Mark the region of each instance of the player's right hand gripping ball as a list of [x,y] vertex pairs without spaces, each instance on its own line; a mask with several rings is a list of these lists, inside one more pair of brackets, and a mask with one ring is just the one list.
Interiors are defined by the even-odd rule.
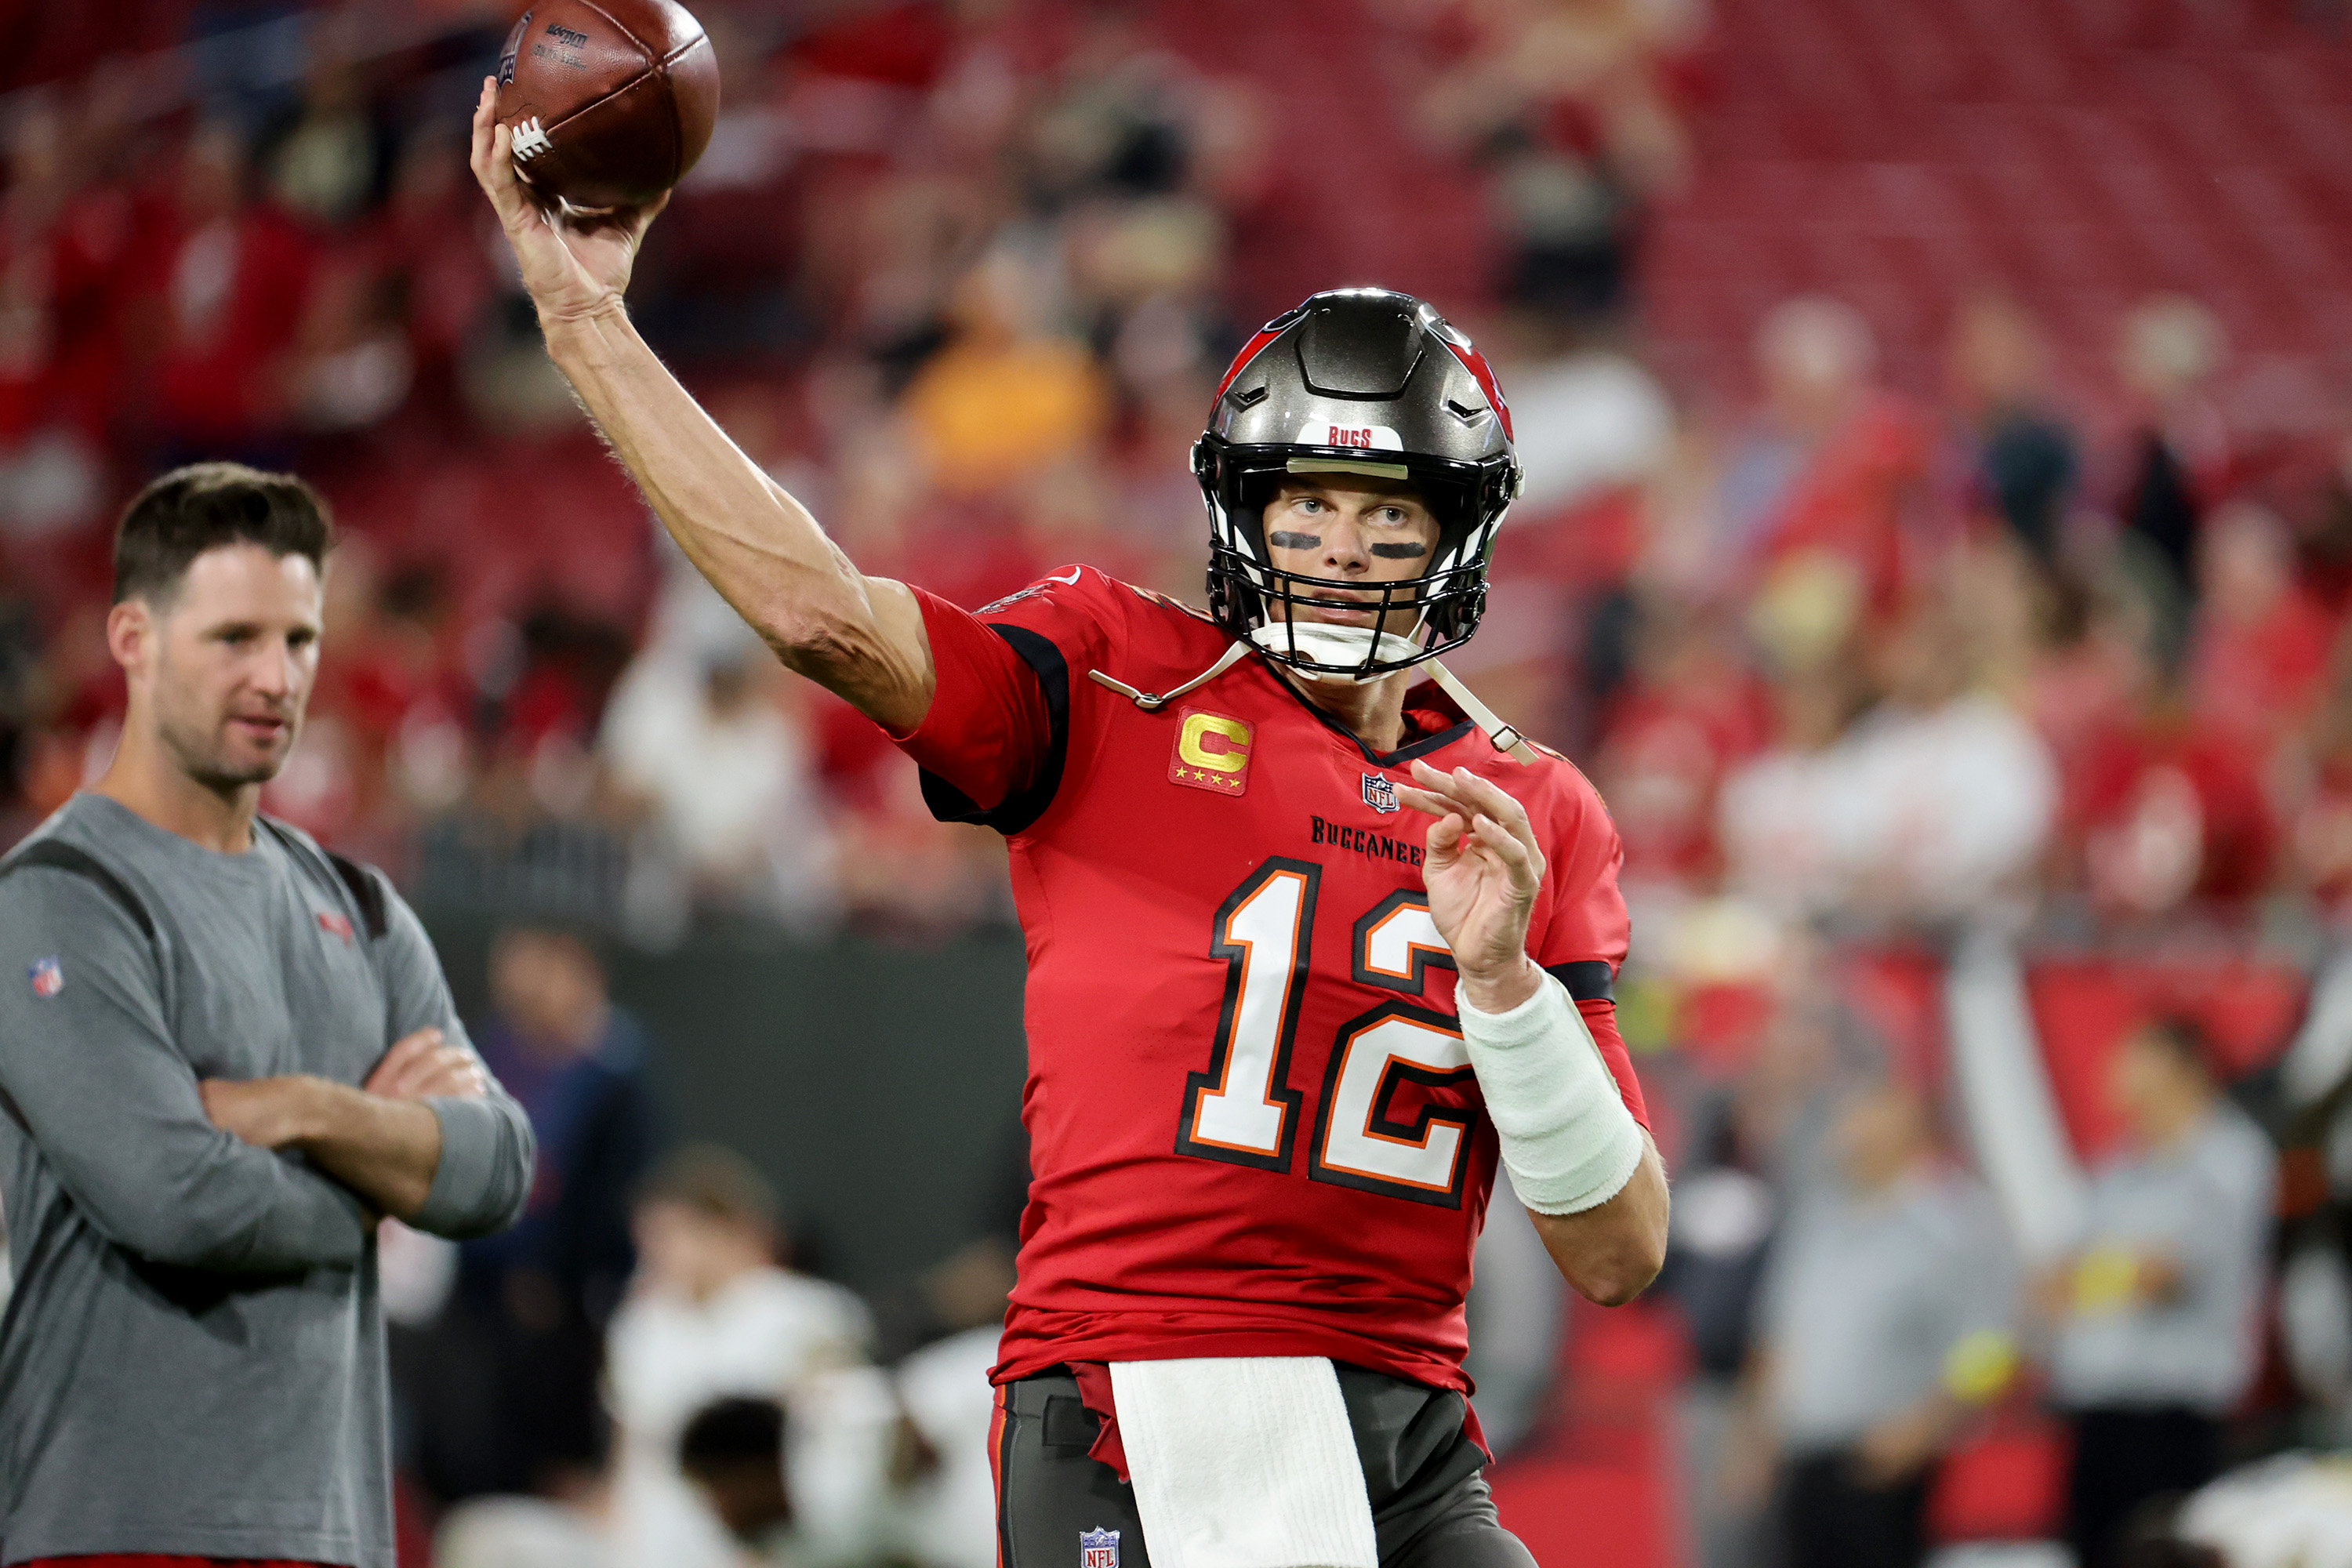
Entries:
[[599,212],[644,205],[669,188],[689,170],[709,141],[718,111],[719,90],[716,59],[702,25],[673,0],[546,0],[522,14],[506,42],[498,71],[497,120],[511,132],[510,152],[520,175],[541,197],[571,212]]

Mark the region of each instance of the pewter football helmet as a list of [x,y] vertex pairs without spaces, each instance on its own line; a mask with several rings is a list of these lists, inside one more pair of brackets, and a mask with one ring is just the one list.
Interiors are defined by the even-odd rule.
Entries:
[[[1321,291],[1265,326],[1243,349],[1217,389],[1207,429],[1192,450],[1212,526],[1208,589],[1210,613],[1229,634],[1255,641],[1272,658],[1311,674],[1366,679],[1415,664],[1458,647],[1475,633],[1485,605],[1487,566],[1496,530],[1521,482],[1507,407],[1485,356],[1429,305],[1406,294],[1370,288]],[[1421,616],[1407,656],[1391,639],[1367,640],[1362,661],[1340,665],[1319,661],[1296,637],[1260,629],[1292,624],[1287,606],[1316,604],[1322,590],[1367,586],[1283,571],[1272,565],[1263,528],[1263,510],[1286,474],[1356,471],[1407,480],[1417,488],[1441,521],[1441,538],[1426,574],[1390,584],[1377,607],[1358,600],[1321,599],[1353,609],[1417,606]]]

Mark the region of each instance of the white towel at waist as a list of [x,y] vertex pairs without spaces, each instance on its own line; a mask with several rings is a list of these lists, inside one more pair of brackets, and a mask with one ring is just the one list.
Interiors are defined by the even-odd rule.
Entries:
[[1369,1497],[1351,1427],[1332,1363],[1322,1357],[1188,1358],[1109,1364],[1118,1420],[1149,1552],[1155,1568],[1378,1568],[1378,1552]]

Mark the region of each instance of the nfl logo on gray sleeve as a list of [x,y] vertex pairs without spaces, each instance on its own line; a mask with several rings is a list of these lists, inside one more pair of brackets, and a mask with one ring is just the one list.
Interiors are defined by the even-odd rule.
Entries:
[[1080,1541],[1081,1552],[1080,1568],[1119,1568],[1119,1546],[1120,1531],[1097,1529],[1081,1532]]
[[1392,781],[1380,773],[1364,773],[1362,777],[1362,793],[1365,803],[1380,814],[1396,813],[1400,807]]

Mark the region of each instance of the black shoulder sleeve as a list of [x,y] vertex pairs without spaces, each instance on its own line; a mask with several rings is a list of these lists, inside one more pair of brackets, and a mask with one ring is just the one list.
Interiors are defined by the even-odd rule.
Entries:
[[349,890],[361,912],[364,930],[370,940],[382,939],[389,929],[389,914],[384,886],[381,875],[369,867],[328,849],[325,854],[334,871]]
[[308,859],[314,868],[322,861],[351,896],[362,918],[362,927],[370,941],[381,939],[390,928],[386,889],[382,875],[372,868],[334,852],[268,816],[256,814],[256,826],[268,829],[296,858]]
[[51,837],[32,842],[0,861],[0,878],[26,868],[47,868],[63,870],[92,881],[120,904],[151,942],[157,937],[154,921],[137,894],[113,871],[86,851]]
[[1048,711],[1050,732],[1047,753],[1034,781],[991,809],[981,806],[949,781],[926,770],[920,775],[924,801],[939,821],[977,823],[992,828],[1008,837],[1024,831],[1045,813],[1058,790],[1066,761],[1069,724],[1070,686],[1067,664],[1057,646],[1045,636],[1025,627],[992,623],[989,627],[1027,664],[1039,681]]
[[[41,837],[0,858],[0,879],[25,868],[45,868],[61,870],[89,879],[121,907],[151,944],[156,940],[156,925],[142,900],[120,876],[85,850],[52,838]],[[28,1130],[25,1116],[5,1088],[0,1088],[0,1111],[21,1131]]]

